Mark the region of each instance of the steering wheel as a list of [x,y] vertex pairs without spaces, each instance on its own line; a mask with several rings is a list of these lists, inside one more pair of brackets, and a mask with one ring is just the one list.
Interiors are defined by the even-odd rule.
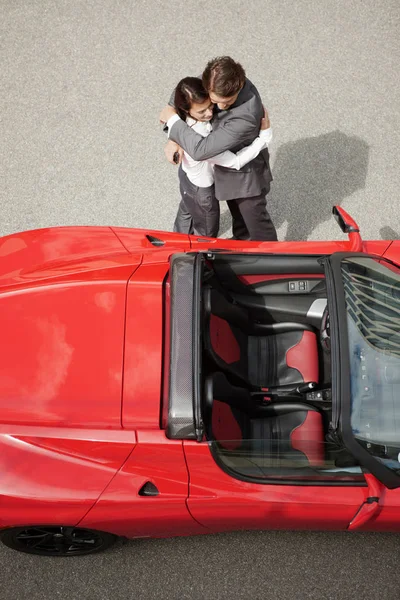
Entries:
[[330,330],[330,322],[328,306],[326,306],[323,313],[321,321],[320,332],[320,341],[323,351],[327,353],[331,353]]

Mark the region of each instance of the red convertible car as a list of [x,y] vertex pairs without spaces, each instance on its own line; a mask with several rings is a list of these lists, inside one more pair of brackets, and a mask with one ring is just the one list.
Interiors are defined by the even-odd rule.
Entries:
[[78,555],[103,550],[121,536],[128,538],[180,536],[244,529],[400,530],[400,241],[362,241],[356,223],[339,207],[334,207],[334,215],[349,239],[329,242],[254,242],[201,238],[172,233],[108,227],[59,227],[18,233],[0,239],[0,525],[2,542],[13,549],[43,555]]

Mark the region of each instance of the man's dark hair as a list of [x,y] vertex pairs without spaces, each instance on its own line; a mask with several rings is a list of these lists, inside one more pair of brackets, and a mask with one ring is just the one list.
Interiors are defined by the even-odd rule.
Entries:
[[202,76],[202,81],[205,88],[208,92],[213,92],[219,96],[227,98],[233,96],[239,92],[245,82],[246,76],[243,67],[228,56],[213,58],[207,65]]
[[175,88],[174,106],[177,113],[181,119],[185,120],[189,112],[193,102],[202,103],[206,101],[208,97],[208,92],[205,90],[201,79],[194,77],[186,77],[181,80]]

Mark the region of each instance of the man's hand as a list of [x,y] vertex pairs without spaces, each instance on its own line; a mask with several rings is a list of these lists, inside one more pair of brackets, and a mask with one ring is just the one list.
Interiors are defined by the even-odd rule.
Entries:
[[268,113],[264,106],[263,105],[264,112],[264,116],[261,120],[261,124],[260,129],[263,130],[270,128],[270,122]]
[[[169,140],[164,148],[164,152],[167,159],[171,164],[179,164],[181,163],[184,151],[180,146],[171,140]],[[175,160],[176,157],[179,160]]]
[[164,107],[160,114],[159,118],[161,123],[167,123],[167,122],[170,118],[176,114],[177,114],[175,109],[172,106],[168,105]]

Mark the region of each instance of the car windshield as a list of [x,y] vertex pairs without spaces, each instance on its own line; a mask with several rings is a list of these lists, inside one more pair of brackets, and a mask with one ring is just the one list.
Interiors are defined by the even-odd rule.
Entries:
[[400,270],[389,263],[368,257],[343,258],[341,269],[345,293],[350,364],[351,394],[351,427],[355,438],[365,449],[391,469],[397,471],[400,467]]

